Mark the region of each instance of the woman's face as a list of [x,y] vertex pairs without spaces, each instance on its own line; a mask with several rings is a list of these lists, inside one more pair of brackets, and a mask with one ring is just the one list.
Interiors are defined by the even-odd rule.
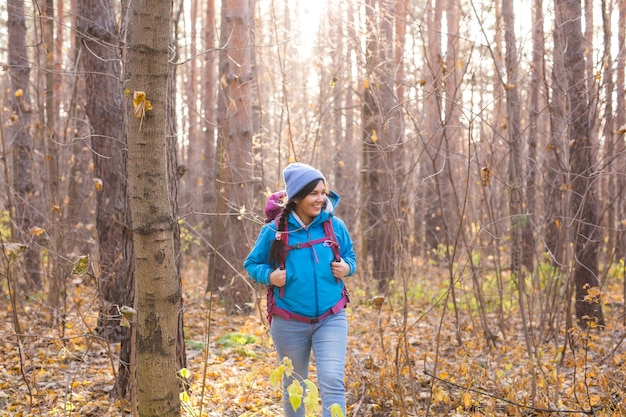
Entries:
[[320,214],[328,198],[325,186],[324,181],[320,180],[312,192],[305,196],[300,200],[296,202],[296,206],[295,211],[298,216],[306,225],[310,224],[315,217]]

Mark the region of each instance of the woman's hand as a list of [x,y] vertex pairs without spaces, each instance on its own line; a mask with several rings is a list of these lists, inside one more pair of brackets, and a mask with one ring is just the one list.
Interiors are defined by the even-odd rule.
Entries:
[[279,287],[283,287],[286,283],[286,271],[283,269],[275,269],[270,275],[270,283],[275,286]]
[[331,266],[332,272],[334,277],[338,279],[342,279],[350,273],[350,266],[341,258],[339,262],[335,261],[331,262]]

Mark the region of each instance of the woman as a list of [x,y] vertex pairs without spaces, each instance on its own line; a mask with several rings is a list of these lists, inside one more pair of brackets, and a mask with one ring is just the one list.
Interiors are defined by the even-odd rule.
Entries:
[[[286,390],[294,377],[308,379],[308,369],[311,352],[314,353],[324,417],[330,416],[329,406],[339,404],[346,416],[344,373],[346,361],[347,335],[347,320],[344,308],[348,300],[342,279],[356,271],[356,259],[351,238],[343,221],[334,216],[334,209],[339,201],[339,195],[327,191],[325,177],[316,169],[303,163],[292,163],[285,168],[283,175],[286,188],[286,205],[277,219],[265,224],[244,264],[249,275],[257,282],[273,286],[275,307],[270,309],[270,333],[275,344],[280,361],[287,356],[293,362],[294,376],[284,379],[283,404],[285,416],[294,417],[304,416],[304,407],[293,410]],[[335,239],[328,235],[334,231]],[[329,233],[329,224],[333,227]]]

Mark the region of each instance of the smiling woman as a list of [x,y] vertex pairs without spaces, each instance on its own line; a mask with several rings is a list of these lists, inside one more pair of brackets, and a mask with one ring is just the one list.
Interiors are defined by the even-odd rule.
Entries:
[[[322,416],[346,415],[346,405],[344,375],[345,371],[348,327],[345,309],[349,299],[343,280],[356,271],[356,257],[351,238],[343,221],[334,215],[334,209],[339,202],[339,196],[334,192],[327,193],[325,176],[318,170],[306,164],[296,162],[287,166],[282,173],[288,200],[277,221],[265,224],[243,265],[252,279],[261,284],[270,285],[268,293],[268,318],[270,322],[270,330],[281,364],[288,360],[293,366],[293,374],[283,376],[283,406],[286,417],[304,417],[305,410],[290,401],[293,392],[303,392],[307,387],[310,356],[314,352],[322,403]],[[306,415],[313,413],[318,405],[317,401],[305,405]]]

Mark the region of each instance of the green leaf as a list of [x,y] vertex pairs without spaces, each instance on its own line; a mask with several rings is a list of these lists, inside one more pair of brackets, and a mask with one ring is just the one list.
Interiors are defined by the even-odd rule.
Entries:
[[304,399],[305,409],[306,411],[305,415],[317,415],[319,407],[319,392],[317,386],[311,381],[309,379],[305,379],[304,382],[307,389],[307,393]]
[[342,409],[340,405],[336,403],[335,403],[330,406],[331,417],[345,417],[345,416]]
[[270,383],[273,388],[278,389],[280,386],[281,381],[284,371],[284,366],[280,366],[274,369],[273,369],[271,373],[270,374]]
[[301,406],[302,402],[303,388],[301,384],[296,380],[295,380],[288,386],[287,390],[289,397],[289,401],[293,409],[296,410]]
[[189,379],[191,374],[190,370],[186,368],[181,368],[179,371],[179,373],[182,378]]
[[89,264],[89,255],[84,255],[79,257],[77,261],[75,262],[72,274],[79,275],[83,275],[87,272]]

